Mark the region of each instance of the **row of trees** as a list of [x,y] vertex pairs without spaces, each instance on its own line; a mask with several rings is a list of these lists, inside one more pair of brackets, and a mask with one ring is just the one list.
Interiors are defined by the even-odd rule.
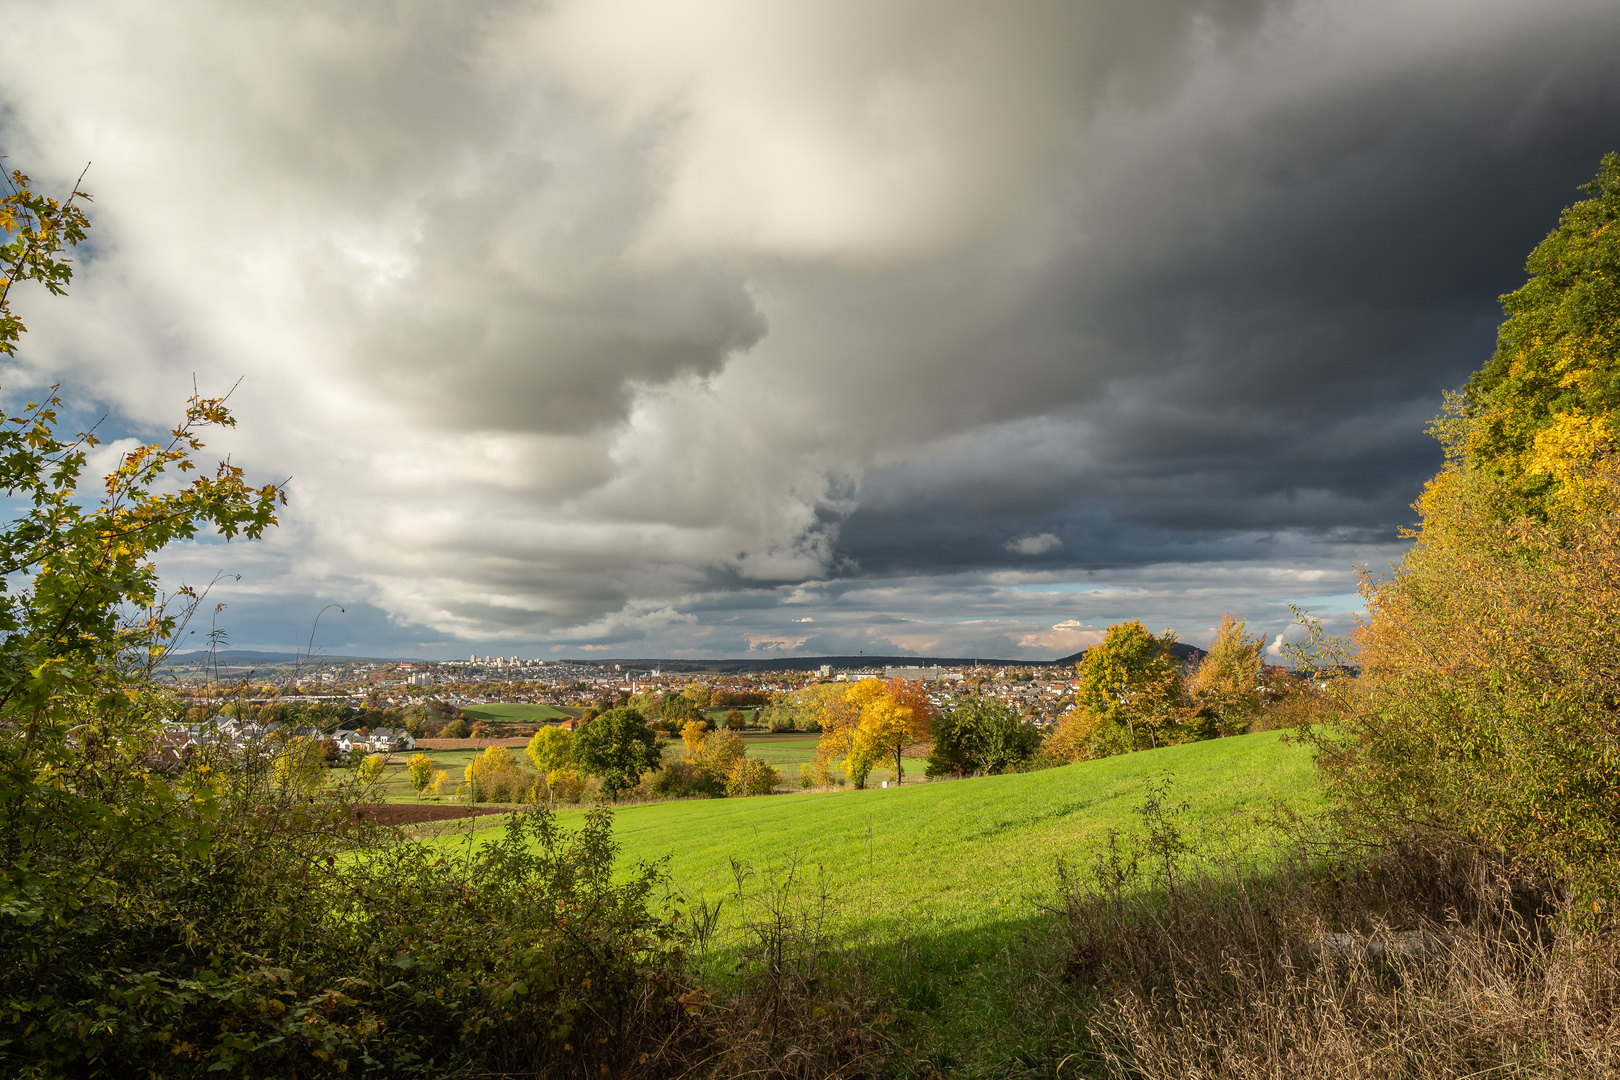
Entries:
[[1175,633],[1151,634],[1138,620],[1109,626],[1104,642],[1089,650],[1078,666],[1079,685],[1072,709],[1048,741],[1048,753],[1068,761],[1249,732],[1264,715],[1270,728],[1293,724],[1311,691],[1309,684],[1263,662],[1263,639],[1248,635],[1245,620],[1226,614],[1203,661],[1190,670],[1174,655]]
[[1226,615],[1203,661],[1189,671],[1174,653],[1175,634],[1153,635],[1137,621],[1115,624],[1081,662],[1071,710],[1055,728],[1046,732],[1005,702],[981,695],[969,696],[947,711],[936,712],[920,682],[865,680],[849,684],[823,683],[780,698],[771,711],[778,720],[822,733],[815,762],[804,766],[801,781],[806,787],[835,784],[834,765],[857,787],[864,787],[875,765],[892,762],[897,782],[904,778],[904,751],[915,744],[930,743],[927,776],[972,775],[1064,763],[1195,740],[1246,733],[1264,716],[1273,727],[1292,723],[1311,687],[1281,670],[1262,664],[1262,640],[1248,636],[1245,621]]

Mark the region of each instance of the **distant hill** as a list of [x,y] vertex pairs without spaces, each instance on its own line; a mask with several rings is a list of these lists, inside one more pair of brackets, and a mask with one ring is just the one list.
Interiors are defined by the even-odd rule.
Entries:
[[[639,671],[655,668],[665,671],[687,673],[705,672],[726,673],[772,671],[813,671],[825,665],[835,670],[914,666],[962,667],[967,666],[1022,667],[1071,666],[1085,656],[1082,652],[1054,660],[1018,660],[983,657],[939,657],[860,655],[697,660],[691,659],[598,659],[565,661],[570,663],[604,665],[618,664],[622,669]],[[1204,651],[1183,643],[1176,643],[1171,647],[1177,658],[1183,661],[1204,655]]]
[[[611,668],[616,664],[626,671],[657,669],[672,672],[721,674],[770,671],[814,671],[825,665],[843,671],[872,668],[918,666],[1071,667],[1085,657],[1085,650],[1054,660],[1021,660],[987,657],[928,657],[893,655],[859,655],[724,659],[572,658],[546,661]],[[220,667],[289,666],[300,661],[300,653],[223,650],[213,655]],[[419,659],[318,654],[302,658],[304,666],[356,663],[421,663]],[[165,661],[166,666],[188,667],[208,662],[209,653],[203,650],[171,654]],[[1204,650],[1179,642],[1171,647],[1181,661],[1204,656]]]
[[[1206,651],[1182,642],[1172,643],[1171,650],[1178,660],[1185,662],[1192,659],[1198,659],[1206,655]],[[1049,662],[1054,666],[1071,666],[1081,661],[1086,654],[1086,649],[1074,654]]]
[[989,658],[962,658],[862,655],[850,656],[825,656],[697,660],[691,659],[635,659],[569,660],[570,663],[605,665],[617,664],[626,669],[643,670],[654,668],[671,672],[694,673],[698,672],[729,673],[769,671],[813,671],[825,665],[837,670],[911,666],[1024,665],[1041,662],[1004,660]]
[[[311,657],[305,657],[298,653],[264,652],[241,650],[222,650],[214,654],[214,660],[221,666],[237,667],[259,665],[271,666],[295,664],[301,660],[306,665],[393,662],[421,662],[403,658],[389,658],[317,654]],[[189,666],[205,662],[210,658],[206,649],[187,652],[170,654],[165,660],[166,665]]]

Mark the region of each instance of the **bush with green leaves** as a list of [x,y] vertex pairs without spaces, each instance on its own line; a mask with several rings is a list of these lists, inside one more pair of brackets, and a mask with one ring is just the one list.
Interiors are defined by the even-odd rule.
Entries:
[[1042,732],[1005,703],[995,699],[975,697],[964,700],[952,711],[938,715],[931,722],[932,745],[926,771],[928,777],[977,775],[1003,772],[1028,763],[1041,748]]
[[[234,423],[222,400],[195,397],[167,442],[130,449],[92,495],[82,485],[93,436],[62,437],[55,397],[0,419],[0,484],[17,510],[0,531],[0,1013],[0,1075],[39,1077],[128,1076],[546,1075],[572,1078],[675,1073],[669,1059],[705,1038],[680,999],[689,991],[674,926],[651,906],[661,878],[654,866],[618,873],[608,815],[590,814],[579,832],[564,831],[544,807],[512,817],[501,841],[466,852],[409,844],[356,818],[361,786],[353,779],[312,789],[320,742],[178,748],[161,722],[180,710],[152,675],[204,598],[186,587],[166,605],[153,557],[165,544],[207,532],[254,539],[274,524],[281,488],[249,486],[241,467],[224,462],[191,480],[204,429]],[[38,197],[18,173],[0,209],[0,352],[11,353],[23,325],[9,309],[14,284],[33,280],[59,292],[71,275],[61,251],[82,239],[87,223],[77,205]]]

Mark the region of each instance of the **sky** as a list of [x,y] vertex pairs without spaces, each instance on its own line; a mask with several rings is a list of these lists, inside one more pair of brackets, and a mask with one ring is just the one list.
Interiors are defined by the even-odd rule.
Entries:
[[1299,603],[1340,631],[1355,618],[1357,567],[1387,573],[1423,482],[1442,460],[1425,426],[1492,350],[1501,294],[1523,283],[1525,257],[1620,139],[1620,6],[1609,0],[1064,0],[1060,2],[605,0],[209,4],[83,2],[10,11],[0,46],[0,152],[44,189],[65,193],[88,162],[93,228],[68,299],[13,293],[30,333],[0,379],[8,409],[60,382],[78,420],[102,423],[98,465],[172,425],[192,388],[230,398],[240,425],[209,440],[257,482],[288,481],[280,527],[259,544],[200,539],[163,553],[165,582],[206,584],[233,647],[389,656],[708,657],[875,653],[1053,659],[1095,643],[1109,624],[1133,618],[1201,645],[1228,611],[1277,648]]

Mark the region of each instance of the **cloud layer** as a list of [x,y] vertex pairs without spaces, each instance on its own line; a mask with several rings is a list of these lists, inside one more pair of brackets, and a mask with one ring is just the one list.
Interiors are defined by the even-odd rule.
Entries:
[[1517,285],[1524,256],[1620,136],[1620,8],[1597,2],[1199,2],[958,4],[612,0],[493,3],[207,5],[163,1],[33,9],[12,18],[0,50],[0,149],[41,180],[61,187],[90,159],[96,240],[68,302],[29,299],[30,340],[7,390],[62,380],[137,435],[169,420],[192,383],[220,389],[240,378],[241,427],[220,445],[266,478],[291,474],[293,503],[280,535],[253,552],[204,544],[174,554],[173,575],[232,568],[237,642],[286,643],[328,598],[353,606],[345,646],[402,652],[607,647],[627,655],[882,648],[1067,652],[1109,618],[1145,616],[1197,638],[1227,608],[1275,623],[1281,600],[1348,592],[1351,562],[1387,560],[1422,479],[1438,464],[1424,421],[1492,348],[1496,295]]

